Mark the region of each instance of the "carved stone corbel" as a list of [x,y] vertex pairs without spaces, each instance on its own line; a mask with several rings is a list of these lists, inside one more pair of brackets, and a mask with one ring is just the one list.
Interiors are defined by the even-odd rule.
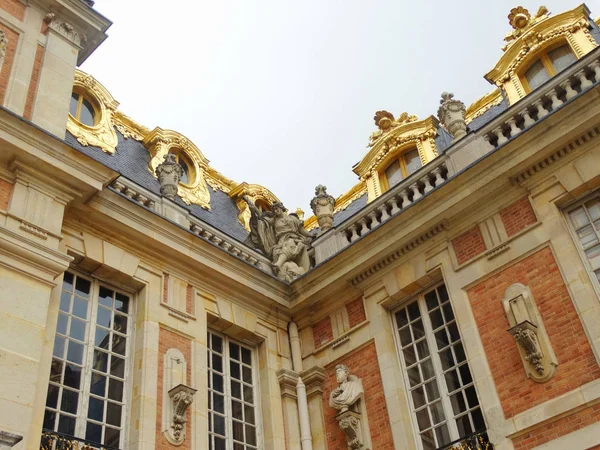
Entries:
[[361,419],[360,414],[349,410],[341,413],[336,416],[336,420],[338,420],[339,425],[346,435],[348,448],[352,450],[361,450],[365,448],[363,442],[361,426]]
[[197,390],[183,384],[180,384],[169,390],[168,394],[172,403],[172,421],[169,432],[172,438],[177,444],[182,443],[185,438],[186,410],[193,401],[193,397]]
[[553,375],[558,363],[530,289],[519,283],[515,283],[508,288],[502,301],[510,326],[508,332],[514,337],[527,377],[539,383],[548,381]]

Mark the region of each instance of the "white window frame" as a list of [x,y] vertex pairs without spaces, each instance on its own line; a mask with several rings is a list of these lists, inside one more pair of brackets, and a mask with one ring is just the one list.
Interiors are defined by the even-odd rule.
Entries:
[[[264,437],[262,420],[261,405],[259,372],[258,368],[259,362],[258,348],[250,346],[219,332],[209,328],[207,333],[220,337],[223,343],[223,363],[224,403],[225,431],[226,434],[225,439],[226,450],[233,450],[234,446],[232,423],[233,423],[233,415],[231,405],[232,396],[231,391],[231,387],[229,343],[237,344],[240,348],[244,348],[250,351],[252,360],[252,384],[253,390],[256,438],[256,449],[260,449],[264,448]],[[211,426],[214,405],[211,402],[211,406],[208,410],[209,429],[207,433],[209,440],[211,441],[213,435],[220,436],[215,433]],[[207,341],[207,358],[212,354],[211,343]],[[214,388],[207,385],[207,399],[211,396]],[[208,375],[210,377],[212,373],[212,369],[207,367]],[[214,448],[209,441],[209,448]],[[249,444],[243,444],[245,447]]]
[[[417,448],[423,450],[421,434],[417,420],[416,409],[422,410],[424,407],[415,407],[407,369],[402,352],[402,345],[395,316],[398,311],[406,308],[415,301],[418,305],[425,334],[425,340],[429,348],[429,353],[434,369],[437,386],[446,421],[439,422],[438,426],[443,423],[447,423],[451,441],[455,442],[465,436],[460,437],[444,375],[449,369],[445,371],[442,366],[433,330],[434,330],[425,300],[425,294],[437,289],[441,286],[446,286],[449,302],[452,308],[456,325],[465,354],[466,362],[471,373],[472,381],[461,387],[462,392],[466,390],[466,386],[473,386],[476,392],[480,411],[483,416],[483,410],[469,363],[462,335],[457,322],[452,300],[446,284],[442,281],[428,286],[409,299],[394,306],[390,311],[389,317],[392,327],[398,362],[402,375],[404,386],[410,409],[410,418]],[[466,413],[461,413],[461,417],[470,412],[473,408],[468,408]],[[418,362],[410,367],[420,366]],[[458,370],[455,365],[453,370]],[[422,381],[422,387],[426,386]],[[453,394],[460,390],[454,390]],[[431,404],[426,401],[426,405]]]
[[[85,279],[91,283],[88,305],[88,314],[85,340],[84,344],[86,347],[83,354],[77,414],[68,413],[76,418],[74,437],[85,440],[90,395],[93,359],[95,344],[95,334],[100,288],[104,287],[117,293],[123,294],[129,298],[127,318],[127,340],[124,358],[125,362],[123,382],[122,413],[121,420],[119,449],[127,449],[129,439],[129,421],[131,406],[131,377],[133,368],[134,338],[134,325],[136,314],[136,308],[135,293],[130,290],[124,289],[102,279],[90,276],[70,268],[66,272],[70,273],[75,277]],[[107,383],[110,378],[110,370],[107,366]],[[106,424],[106,410],[101,424]],[[57,415],[61,414],[57,401]],[[63,282],[60,286],[61,297],[63,290]],[[104,389],[108,396],[108,384]],[[64,362],[68,362],[65,355]],[[112,350],[106,353],[113,354]],[[104,397],[105,402],[109,397]],[[56,328],[53,335],[56,335]],[[75,283],[73,288],[75,292]]]
[[[600,198],[600,189],[598,189],[569,204],[562,209],[564,220],[570,235],[572,239],[594,289],[598,297],[600,298],[600,282],[597,277],[588,257],[587,256],[579,238],[576,230],[569,216],[572,212],[581,207],[586,203],[595,198]],[[595,234],[600,235],[600,230]]]

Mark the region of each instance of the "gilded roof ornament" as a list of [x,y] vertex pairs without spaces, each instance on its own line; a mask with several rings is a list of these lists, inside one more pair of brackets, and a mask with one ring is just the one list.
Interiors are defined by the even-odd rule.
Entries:
[[372,133],[369,139],[368,147],[372,147],[379,138],[393,129],[403,124],[417,121],[418,117],[415,115],[410,115],[404,111],[396,120],[390,112],[383,110],[375,112],[374,120],[375,124],[378,128],[378,130]]
[[531,27],[541,21],[547,18],[550,14],[548,10],[545,6],[540,6],[536,14],[532,17],[528,10],[521,6],[512,9],[511,10],[508,16],[509,23],[513,29],[513,30],[506,35],[504,39],[507,43],[502,49],[504,51],[518,38]]

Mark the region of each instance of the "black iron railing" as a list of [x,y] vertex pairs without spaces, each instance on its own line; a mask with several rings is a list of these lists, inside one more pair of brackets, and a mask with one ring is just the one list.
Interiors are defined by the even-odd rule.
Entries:
[[450,443],[442,447],[439,447],[438,450],[492,450],[494,449],[493,445],[489,442],[489,439],[486,430],[482,430],[471,434]]
[[43,430],[40,445],[40,450],[120,450],[117,448],[104,445],[57,432],[48,430]]

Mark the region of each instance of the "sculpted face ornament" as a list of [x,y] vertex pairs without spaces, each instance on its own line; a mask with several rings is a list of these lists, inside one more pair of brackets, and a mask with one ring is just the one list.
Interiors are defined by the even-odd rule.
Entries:
[[242,197],[246,202],[251,212],[250,227],[250,234],[245,244],[259,250],[272,261],[272,265],[275,275],[286,282],[290,282],[307,272],[310,267],[310,260],[308,254],[308,250],[313,237],[309,232],[304,229],[303,222],[294,214],[288,215],[285,207],[279,201],[273,204],[270,211],[261,212],[247,196]]
[[362,396],[363,396],[364,392],[361,380],[354,375],[351,375],[349,368],[345,365],[341,364],[336,366],[335,371],[336,379],[338,383],[338,387],[331,392],[329,401],[329,405],[333,408],[338,409],[342,413],[351,409]]

